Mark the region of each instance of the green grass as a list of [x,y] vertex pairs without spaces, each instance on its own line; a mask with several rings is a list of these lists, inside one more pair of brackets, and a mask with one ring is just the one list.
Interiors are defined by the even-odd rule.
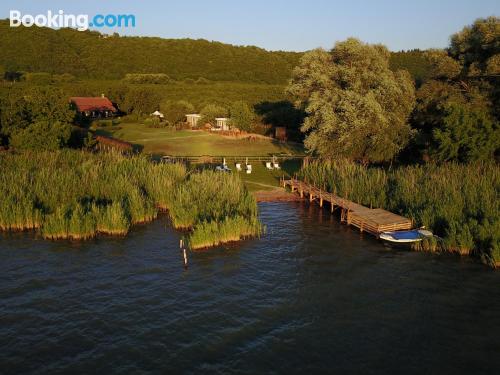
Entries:
[[85,240],[94,237],[98,234],[125,235],[133,224],[150,221],[157,217],[158,210],[167,210],[176,228],[188,229],[187,240],[193,248],[199,248],[260,234],[261,226],[257,216],[257,204],[237,176],[209,171],[192,171],[188,173],[185,167],[179,164],[156,164],[143,155],[127,157],[117,153],[104,153],[94,154],[81,151],[66,150],[55,152],[0,153],[0,230],[38,230],[44,238]]
[[380,207],[411,218],[417,226],[423,225],[431,229],[443,239],[438,243],[428,243],[428,250],[439,250],[479,256],[485,263],[500,265],[500,209],[498,199],[500,191],[500,168],[496,163],[472,164],[467,165],[450,163],[439,165],[411,166],[387,170],[380,168],[368,168],[346,161],[335,161],[331,162],[315,162],[300,171],[299,177],[322,188],[366,206]]
[[279,182],[281,177],[289,178],[300,169],[301,164],[301,160],[294,159],[290,160],[285,160],[284,162],[280,162],[281,169],[277,170],[276,169],[270,170],[266,169],[265,162],[252,162],[252,174],[246,174],[245,171],[237,172],[233,164],[230,166],[234,172],[239,175],[247,187],[251,191],[265,191],[274,190],[279,188]]
[[140,147],[143,153],[161,155],[184,156],[198,156],[202,155],[221,156],[263,156],[284,153],[294,155],[304,153],[301,145],[280,143],[269,139],[249,140],[231,138],[203,131],[180,130],[176,131],[163,128],[154,128],[135,123],[123,123],[118,126],[98,129],[97,134],[109,136],[132,143]]

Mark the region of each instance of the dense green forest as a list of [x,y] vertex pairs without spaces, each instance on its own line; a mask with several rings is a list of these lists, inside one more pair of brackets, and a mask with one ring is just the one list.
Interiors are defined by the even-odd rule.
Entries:
[[[133,82],[133,73],[159,73],[168,77],[162,76],[161,83],[165,83],[165,78],[180,81],[185,80],[189,83],[196,81],[231,81],[276,84],[285,84],[303,53],[295,52],[269,51],[253,46],[237,46],[204,40],[180,39],[166,39],[151,37],[125,37],[116,35],[106,36],[94,31],[83,32],[70,29],[53,30],[49,28],[31,27],[10,28],[7,20],[0,20],[0,68],[5,72],[41,72],[66,76],[58,78],[64,81],[73,77],[108,80],[128,78],[128,82]],[[427,77],[426,64],[418,50],[396,52],[391,59],[391,65],[398,69],[405,67],[419,82]]]
[[296,65],[301,54],[293,52],[271,52],[252,46],[242,47],[204,40],[178,39],[166,39],[150,37],[121,37],[116,35],[105,37],[96,31],[87,31],[83,32],[70,29],[55,30],[48,28],[31,27],[10,28],[7,21],[3,20],[0,24],[0,63],[6,71],[44,72],[58,74],[67,73],[77,77],[100,79],[121,79],[130,73],[163,73],[176,80],[204,78],[215,81],[232,81],[278,83],[284,83],[289,78],[292,68]]

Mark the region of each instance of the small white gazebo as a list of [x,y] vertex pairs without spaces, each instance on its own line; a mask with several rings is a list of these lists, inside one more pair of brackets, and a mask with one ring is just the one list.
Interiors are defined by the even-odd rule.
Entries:
[[196,127],[198,122],[201,117],[201,115],[199,114],[186,114],[186,120],[188,124],[192,127]]
[[164,115],[160,112],[157,110],[155,112],[151,113],[151,116],[157,117],[161,119],[165,118],[164,117]]
[[218,128],[223,131],[225,131],[229,130],[228,118],[222,117],[220,118],[215,118],[216,124],[216,128]]

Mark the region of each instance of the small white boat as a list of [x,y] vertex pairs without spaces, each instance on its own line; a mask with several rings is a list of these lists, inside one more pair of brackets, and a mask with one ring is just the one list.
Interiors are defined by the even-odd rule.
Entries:
[[382,232],[379,236],[380,239],[391,242],[396,243],[411,243],[420,241],[427,237],[432,237],[433,233],[427,230],[423,229],[416,229],[414,230],[404,231]]

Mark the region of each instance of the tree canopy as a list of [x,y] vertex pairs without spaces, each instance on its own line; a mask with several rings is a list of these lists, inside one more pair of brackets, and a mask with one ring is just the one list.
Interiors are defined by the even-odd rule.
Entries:
[[[107,79],[126,79],[130,81],[164,82],[168,77],[180,81],[187,79],[197,80],[201,77],[213,81],[230,81],[272,83],[285,83],[289,77],[301,54],[296,52],[269,51],[253,46],[238,46],[198,39],[166,39],[154,37],[136,37],[106,36],[95,31],[78,31],[67,28],[57,30],[41,27],[24,27],[10,28],[7,20],[0,20],[0,64],[8,71],[45,72],[55,74],[68,73],[80,78]],[[164,74],[169,76],[143,76],[139,74]]]
[[457,60],[463,68],[464,74],[469,75],[500,74],[500,60],[499,56],[500,48],[500,19],[493,16],[491,17],[477,19],[472,25],[464,27],[462,31],[452,35],[449,50],[450,56]]
[[50,87],[36,87],[27,89],[11,89],[8,94],[1,101],[0,107],[1,135],[9,138],[12,145],[18,148],[41,149],[54,149],[62,147],[68,142],[71,134],[71,126],[75,113],[70,109],[68,99],[61,90]]
[[246,131],[251,131],[252,124],[255,118],[255,114],[246,102],[242,101],[236,101],[231,104],[229,109],[230,119],[231,125],[241,130]]
[[307,114],[302,129],[306,134],[305,145],[309,150],[326,157],[340,156],[358,160],[364,163],[388,160],[394,157],[406,144],[411,132],[407,120],[414,104],[414,88],[412,79],[406,71],[391,71],[389,67],[390,52],[384,46],[365,44],[356,39],[351,38],[345,41],[337,43],[333,49],[329,51],[318,49],[305,54],[294,71],[288,91],[296,100],[296,105],[300,108],[304,108]]
[[[80,79],[122,79],[126,82],[139,83],[165,83],[172,80],[202,84],[212,81],[225,81],[285,84],[303,53],[299,52],[269,51],[253,46],[238,46],[198,39],[168,39],[149,37],[122,37],[117,34],[111,36],[103,35],[96,31],[78,31],[67,28],[57,30],[41,27],[9,27],[9,20],[0,20],[0,78],[6,75],[12,80],[20,80],[23,72],[52,74],[52,81]],[[418,82],[426,79],[426,66],[419,50],[391,53],[391,66],[396,70],[406,68]]]
[[494,16],[486,19],[479,19],[473,25],[465,27],[462,31],[453,35],[449,49],[428,51],[424,54],[430,65],[430,79],[420,87],[417,93],[417,102],[412,118],[412,123],[417,132],[412,146],[423,158],[438,161],[446,161],[450,160],[466,162],[477,160],[488,160],[493,159],[500,146],[498,106],[500,102],[497,78],[490,74],[495,68],[496,61],[500,61],[500,20]]

